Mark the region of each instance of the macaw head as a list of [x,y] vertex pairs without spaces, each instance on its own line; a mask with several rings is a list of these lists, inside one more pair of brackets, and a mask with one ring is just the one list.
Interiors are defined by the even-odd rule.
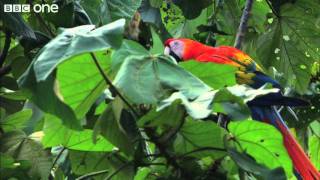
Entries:
[[164,54],[173,56],[178,62],[180,61],[184,61],[188,60],[193,59],[198,55],[200,51],[199,51],[204,45],[196,41],[190,39],[180,38],[172,38],[165,41],[165,47]]

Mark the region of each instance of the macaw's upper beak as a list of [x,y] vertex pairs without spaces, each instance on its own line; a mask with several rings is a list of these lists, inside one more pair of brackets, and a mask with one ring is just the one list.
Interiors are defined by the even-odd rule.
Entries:
[[164,53],[164,54],[169,56],[169,55],[173,57],[177,62],[181,62],[182,61],[180,57],[178,56],[172,51],[171,50],[169,46],[165,46]]

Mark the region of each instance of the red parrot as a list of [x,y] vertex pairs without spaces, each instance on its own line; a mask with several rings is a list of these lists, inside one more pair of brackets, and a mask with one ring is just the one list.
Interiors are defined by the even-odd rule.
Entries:
[[[258,88],[269,82],[275,88],[281,89],[280,84],[265,74],[260,66],[255,62],[245,53],[233,47],[226,46],[214,47],[204,45],[199,42],[188,39],[179,38],[177,39],[168,39],[165,43],[165,54],[173,56],[178,61],[182,61],[195,60],[201,62],[205,62],[229,65],[237,67],[236,78],[238,84],[246,84],[254,88]],[[275,108],[275,105],[296,106],[305,106],[309,104],[301,99],[287,97],[282,95],[281,91],[278,93],[272,93],[257,98],[247,103],[251,111],[252,117],[253,119],[269,123],[275,126],[282,134],[284,138],[284,144],[290,157],[291,157],[295,170],[299,177],[305,180],[311,180],[313,179],[320,180],[320,174],[311,162],[300,145],[293,136],[278,112]]]

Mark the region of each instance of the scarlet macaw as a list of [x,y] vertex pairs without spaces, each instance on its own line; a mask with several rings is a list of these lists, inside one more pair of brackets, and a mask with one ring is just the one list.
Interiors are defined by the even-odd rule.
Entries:
[[[215,47],[211,47],[189,39],[180,38],[178,39],[168,39],[165,43],[165,54],[173,56],[178,61],[182,61],[195,60],[199,62],[205,62],[230,65],[237,67],[236,78],[238,84],[246,84],[254,88],[258,88],[269,82],[275,88],[282,89],[279,83],[265,74],[260,66],[255,62],[245,53],[233,47],[225,46]],[[313,165],[301,147],[292,135],[285,123],[275,108],[274,105],[297,106],[303,106],[308,105],[308,103],[300,99],[283,96],[281,92],[277,93],[274,93],[259,97],[247,103],[251,111],[252,117],[253,119],[269,123],[278,128],[284,137],[284,144],[290,157],[291,157],[295,170],[299,175],[302,178],[306,180],[320,179],[320,174]]]

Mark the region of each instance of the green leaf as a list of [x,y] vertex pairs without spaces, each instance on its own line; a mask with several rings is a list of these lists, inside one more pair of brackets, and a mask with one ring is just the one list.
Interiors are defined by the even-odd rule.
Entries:
[[195,34],[199,32],[198,31],[197,27],[204,24],[208,24],[208,19],[211,12],[210,8],[203,10],[201,14],[197,18],[190,20],[191,19],[186,19],[182,14],[181,10],[174,4],[170,3],[170,7],[165,3],[164,3],[161,9],[161,17],[164,24],[166,28],[170,33],[173,37],[179,38],[180,37],[187,38],[191,38],[193,39]]
[[72,2],[61,3],[63,2],[57,4],[59,4],[59,9],[57,13],[45,13],[44,17],[46,18],[44,19],[50,22],[56,27],[61,27],[68,28],[73,27],[75,14],[74,9],[74,2],[70,1]]
[[283,144],[283,138],[280,132],[276,128],[271,125],[264,123],[251,120],[231,122],[227,125],[232,137],[229,141],[234,139],[236,141],[235,146],[240,150],[245,152],[251,156],[255,159],[257,163],[264,165],[269,168],[272,169],[279,167],[283,167],[286,173],[289,178],[293,176],[293,168],[291,160]]
[[0,154],[0,168],[1,178],[6,179],[14,178],[21,179],[31,179],[29,175],[28,176],[28,171],[31,167],[31,164],[27,162],[29,161],[23,160],[17,160],[17,161],[11,156],[7,154],[1,153]]
[[33,65],[32,65],[19,80],[19,84],[26,95],[28,95],[29,99],[34,103],[43,111],[51,114],[56,116],[62,120],[64,124],[70,128],[79,130],[81,128],[80,123],[77,119],[74,112],[68,105],[64,103],[59,92],[58,83],[55,79],[54,74],[50,75],[46,80],[36,83],[35,73],[32,71]]
[[182,102],[178,100],[175,101],[170,103],[170,106],[163,108],[165,109],[159,110],[154,108],[145,115],[139,119],[138,124],[138,126],[142,127],[145,126],[149,127],[153,127],[157,126],[162,125],[174,126],[178,124],[181,119],[184,118],[184,111],[180,104]]
[[248,172],[252,173],[264,179],[284,180],[286,179],[286,176],[284,171],[283,168],[276,168],[272,170],[271,170],[266,167],[262,165],[257,163],[254,159],[244,152],[245,153],[240,153],[233,149],[229,149],[228,151],[233,160],[244,170]]
[[111,153],[101,152],[90,152],[82,151],[70,150],[69,152],[69,156],[71,163],[71,168],[74,174],[78,175],[78,176],[100,171],[106,170],[106,172],[96,176],[94,178],[103,179],[110,173],[110,166],[108,160],[109,156],[111,156]]
[[147,178],[151,171],[151,169],[147,167],[143,167],[138,169],[136,174],[134,178],[134,180],[145,180]]
[[138,43],[134,41],[128,40],[124,40],[120,48],[112,52],[112,62],[111,67],[112,71],[116,72],[127,57],[131,55],[150,55],[149,51],[146,50],[143,46]]
[[250,111],[246,104],[248,102],[252,100],[257,97],[270,93],[278,92],[278,90],[276,89],[268,89],[266,85],[258,89],[254,89],[249,87],[245,85],[236,85],[230,87],[224,88],[217,91],[214,98],[214,102],[213,111],[217,112],[221,112],[227,114],[231,119],[236,120],[244,120],[250,117],[251,112]]
[[182,11],[184,16],[188,19],[193,19],[199,16],[204,8],[208,7],[213,2],[210,0],[200,0],[196,1],[190,0],[175,0],[177,1],[173,1]]
[[230,66],[211,63],[202,63],[195,61],[188,61],[186,62],[180,63],[180,64],[183,68],[187,70],[211,87],[215,89],[219,89],[224,87],[227,86],[231,86],[236,84],[235,75],[236,68]]
[[223,141],[223,137],[224,133],[222,129],[218,127],[215,123],[211,122],[199,121],[188,118],[178,133],[174,141],[174,149],[176,153],[183,157],[186,156],[198,157],[199,158],[209,156],[213,157],[215,159],[222,157],[226,154],[224,148]]
[[31,168],[28,173],[32,177],[38,179],[47,179],[49,176],[52,164],[52,162],[48,152],[37,142],[33,140],[28,137],[21,131],[13,131],[3,135],[1,139],[0,148],[1,152],[11,155],[14,159],[19,161],[24,160],[28,161],[32,164]]
[[111,48],[116,48],[120,47],[122,39],[122,35],[124,28],[125,21],[122,19],[106,25],[95,29],[95,26],[91,25],[86,25],[68,29],[62,29],[62,31],[57,37],[52,40],[43,48],[42,48],[33,61],[33,68],[37,81],[42,81],[46,79],[52,72],[57,65],[67,60],[73,56],[89,52],[105,50]]
[[127,155],[132,155],[134,152],[135,147],[134,149],[135,144],[132,142],[135,140],[130,139],[121,128],[119,123],[117,121],[114,113],[112,107],[108,106],[98,119],[95,125],[94,130],[94,136],[96,136],[100,134],[115,146],[117,147],[123,152]]
[[95,179],[108,179],[112,175],[113,175],[112,179],[119,180],[129,179],[127,180],[133,179],[134,175],[134,170],[133,165],[129,162],[122,156],[118,154],[114,153],[107,153],[87,152],[83,152],[71,150],[70,153],[71,167],[73,172],[77,175],[87,175],[91,173],[99,172],[101,173],[94,176]]
[[85,151],[110,151],[115,147],[101,136],[98,136],[94,143],[93,138],[93,131],[89,129],[86,129],[82,131],[78,131],[72,130],[62,125],[62,123],[56,118],[52,116],[46,116],[45,122],[43,130],[45,135],[42,141],[43,147],[52,147],[61,145],[69,149]]
[[165,97],[167,93],[174,90],[178,90],[187,97],[191,99],[195,98],[201,94],[211,89],[191,74],[175,64],[172,60],[166,57],[160,56],[129,56],[122,65],[117,75],[114,80],[114,84],[132,101],[139,104],[141,103],[152,104],[157,102]]
[[288,83],[294,86],[299,93],[304,93],[308,87],[311,75],[311,68],[312,64],[320,59],[320,53],[318,49],[318,45],[320,42],[320,31],[315,22],[317,18],[319,18],[320,13],[316,10],[320,8],[319,2],[302,0],[293,4],[289,3],[282,6],[281,5],[279,17],[274,17],[271,25],[267,30],[267,32],[258,39],[257,53],[264,67],[268,68],[273,66],[283,74]]
[[[84,55],[77,56],[70,59],[58,67],[57,75],[57,79],[59,83],[60,92],[63,98],[65,103],[69,105],[74,111],[78,119],[83,118],[90,108],[102,93],[107,86],[99,72],[90,54],[82,54]],[[103,51],[95,53],[95,55],[100,65],[104,70],[106,74],[109,69],[110,63],[111,60],[110,54]]]
[[140,6],[142,0],[134,0],[136,1],[128,0],[109,0],[107,1],[106,2],[106,12],[109,16],[111,22],[112,21],[122,18],[126,18],[124,19],[130,20]]
[[153,54],[160,54],[164,52],[164,46],[159,35],[155,30],[156,29],[152,28],[151,27],[152,39],[153,44],[151,50],[150,48],[150,53]]
[[308,141],[309,146],[310,158],[312,162],[315,166],[317,170],[320,170],[320,140],[319,136],[314,135],[309,137],[309,143]]
[[27,121],[31,118],[32,114],[32,110],[28,109],[27,109],[20,111],[16,113],[10,115],[6,117],[5,118],[0,120],[0,125],[1,123],[2,129],[6,132],[7,132],[19,129],[23,129],[26,125],[25,126],[26,121]]

